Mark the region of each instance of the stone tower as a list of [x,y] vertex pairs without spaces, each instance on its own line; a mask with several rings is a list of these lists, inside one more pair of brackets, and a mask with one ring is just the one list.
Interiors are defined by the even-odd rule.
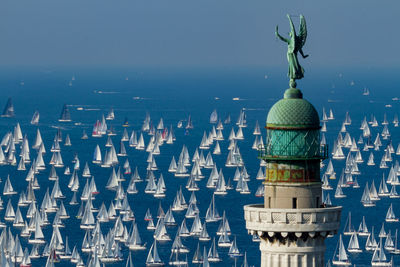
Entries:
[[336,233],[340,225],[341,207],[326,207],[322,202],[322,193],[320,175],[320,161],[327,158],[328,152],[327,147],[320,145],[320,125],[318,113],[311,103],[304,99],[301,91],[295,87],[285,90],[284,98],[275,103],[268,113],[266,124],[267,134],[266,146],[260,149],[260,156],[266,163],[266,171],[264,204],[256,204],[244,206],[246,225],[249,233],[260,235],[261,262],[260,266],[265,267],[307,267],[319,267],[324,266],[325,238]]

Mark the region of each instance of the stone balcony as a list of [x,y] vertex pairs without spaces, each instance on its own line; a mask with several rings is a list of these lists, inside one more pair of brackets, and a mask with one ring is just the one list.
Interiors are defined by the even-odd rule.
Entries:
[[278,232],[284,234],[291,233],[291,232],[299,234],[306,232],[311,234],[319,232],[324,235],[336,233],[340,226],[341,211],[342,207],[312,208],[310,209],[265,209],[263,204],[253,204],[244,206],[244,214],[246,222],[246,227],[251,234],[256,234],[260,235],[265,232],[271,236]]

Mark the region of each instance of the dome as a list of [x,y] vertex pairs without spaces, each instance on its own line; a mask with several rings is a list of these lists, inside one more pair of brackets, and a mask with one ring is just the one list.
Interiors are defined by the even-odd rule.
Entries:
[[291,88],[286,90],[283,98],[273,105],[268,114],[267,119],[267,127],[301,128],[320,128],[320,122],[318,113],[312,104],[306,100],[302,98],[302,94],[300,90],[295,88]]

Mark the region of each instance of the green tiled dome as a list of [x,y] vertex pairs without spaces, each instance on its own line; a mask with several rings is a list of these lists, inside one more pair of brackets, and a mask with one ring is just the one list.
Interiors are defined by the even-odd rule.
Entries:
[[267,127],[291,127],[298,128],[296,127],[314,128],[319,127],[319,117],[318,113],[312,104],[311,104],[306,100],[302,98],[302,94],[300,90],[293,88],[289,88],[285,93],[284,98],[275,103],[270,110],[267,117]]

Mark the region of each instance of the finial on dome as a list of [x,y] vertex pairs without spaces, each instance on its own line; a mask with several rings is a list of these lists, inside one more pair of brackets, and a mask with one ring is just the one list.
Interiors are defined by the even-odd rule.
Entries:
[[296,88],[297,84],[295,80],[296,79],[290,79],[289,84],[290,88]]
[[300,90],[296,88],[290,88],[286,90],[284,94],[284,98],[287,99],[292,98],[290,99],[296,98],[301,99],[303,98],[303,94],[302,94],[301,90]]

